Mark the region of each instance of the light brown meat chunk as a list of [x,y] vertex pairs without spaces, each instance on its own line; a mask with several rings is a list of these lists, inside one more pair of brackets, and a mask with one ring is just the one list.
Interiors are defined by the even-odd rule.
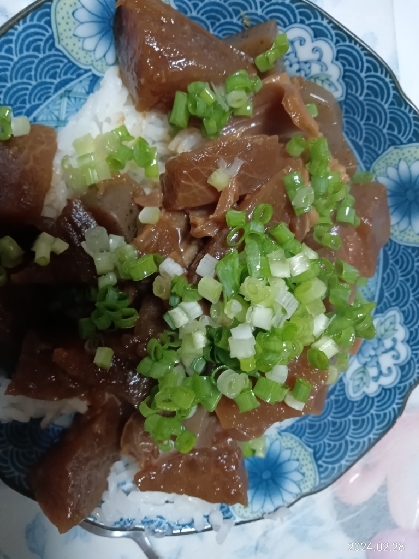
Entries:
[[197,497],[210,502],[221,502],[231,505],[238,503],[247,506],[247,473],[245,469],[240,448],[234,440],[220,429],[214,436],[208,446],[193,449],[189,454],[183,454],[176,452],[163,454],[158,460],[146,466],[135,476],[135,480],[141,491],[160,491]]
[[226,77],[239,70],[245,69],[251,74],[255,74],[255,68],[251,59],[220,40],[177,10],[159,0],[119,0],[114,23],[115,40],[122,80],[132,96],[136,107],[140,110],[158,109],[163,110],[171,110],[176,90],[185,91],[190,82],[199,81],[211,82],[217,85],[222,84]]
[[166,167],[166,173],[163,181],[165,206],[171,209],[177,209],[203,206],[217,201],[220,195],[219,191],[207,182],[210,175],[217,169],[220,159],[224,159],[227,164],[232,164],[236,157],[244,162],[237,173],[236,178],[241,196],[255,191],[284,167],[292,161],[284,146],[278,144],[277,138],[261,135],[255,136],[238,138],[230,136],[219,139],[193,151],[183,153],[167,162]]

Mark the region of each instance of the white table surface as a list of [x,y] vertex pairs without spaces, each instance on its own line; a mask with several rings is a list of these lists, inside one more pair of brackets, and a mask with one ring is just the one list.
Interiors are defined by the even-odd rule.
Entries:
[[[419,559],[419,433],[419,389],[412,394],[405,412],[392,430],[361,462],[331,487],[314,496],[308,497],[293,507],[289,519],[284,522],[266,520],[234,528],[222,547],[217,544],[214,533],[155,540],[153,544],[163,559],[257,558],[268,557],[278,559],[379,559],[386,556],[392,559]],[[135,544],[129,541],[116,541],[95,537],[78,528],[62,536],[45,518],[36,504],[12,491],[0,482],[0,559],[138,559],[145,557]],[[317,4],[370,45],[392,68],[412,101],[419,107],[419,0],[315,0]],[[382,552],[350,551],[350,542],[368,542],[376,532],[383,542],[403,542],[405,550],[398,552]],[[361,492],[354,494],[350,488],[359,474],[377,467],[388,483],[389,489],[384,497],[365,476]],[[0,0],[0,25],[30,3],[30,0]],[[396,452],[400,457],[401,470],[394,471],[389,457]],[[342,506],[333,506],[338,498]],[[343,505],[347,507],[346,515],[342,513]]]

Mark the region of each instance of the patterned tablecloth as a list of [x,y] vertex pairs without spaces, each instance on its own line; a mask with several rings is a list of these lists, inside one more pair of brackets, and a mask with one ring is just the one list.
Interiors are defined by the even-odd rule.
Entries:
[[[419,559],[419,388],[411,396],[403,414],[389,434],[376,445],[367,455],[333,486],[316,495],[304,499],[295,505],[284,522],[266,520],[233,529],[221,548],[217,543],[214,533],[155,540],[154,546],[164,559],[188,559],[194,557],[205,559],[216,556],[220,558],[250,558],[269,557],[277,559],[380,559],[385,556],[394,559]],[[78,527],[62,536],[45,518],[36,504],[12,491],[0,482],[0,559],[138,559],[144,556],[132,541],[112,541],[94,537]],[[419,76],[416,62],[419,49],[419,0],[315,0],[322,7],[376,50],[391,66],[411,99],[419,106]],[[30,0],[0,0],[0,25],[28,5]],[[83,0],[86,6],[100,0]]]

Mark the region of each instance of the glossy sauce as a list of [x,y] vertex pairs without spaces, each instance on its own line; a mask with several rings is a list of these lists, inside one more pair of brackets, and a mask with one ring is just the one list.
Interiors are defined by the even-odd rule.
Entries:
[[243,68],[251,74],[255,74],[255,68],[251,59],[215,37],[177,10],[159,0],[119,0],[114,23],[115,42],[122,80],[132,96],[135,104],[139,110],[159,109],[165,111],[171,110],[176,90],[185,91],[190,82],[203,81],[221,85],[226,77]]

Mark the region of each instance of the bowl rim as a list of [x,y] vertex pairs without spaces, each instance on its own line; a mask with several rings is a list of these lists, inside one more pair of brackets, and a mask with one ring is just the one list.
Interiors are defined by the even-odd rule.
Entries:
[[[311,9],[321,14],[322,18],[333,24],[369,53],[388,74],[403,100],[419,117],[419,109],[404,91],[396,74],[385,60],[365,42],[348,28],[334,17],[310,0],[297,0],[306,5]],[[407,392],[398,410],[393,422],[378,436],[376,440],[363,451],[352,464],[347,467],[337,478],[316,489],[303,493],[287,508],[291,509],[301,500],[319,493],[329,488],[340,479],[391,431],[398,419],[402,416],[412,392],[419,386],[419,376]],[[52,4],[54,0],[36,0],[13,16],[0,27],[0,39],[5,35],[25,18],[45,4]],[[110,532],[126,533],[147,531],[147,529],[136,526],[129,528],[110,526],[86,518],[81,524],[85,523],[93,526],[97,526]],[[6,480],[0,471],[0,481],[16,492],[34,501],[37,501],[31,493],[21,489],[11,480]],[[188,528],[173,530],[170,536],[184,536],[199,533],[213,531],[213,527],[207,527],[199,531],[193,528]],[[260,518],[239,520],[234,526],[245,525],[262,520],[264,516]],[[279,4],[281,0],[270,0]],[[292,4],[296,0],[289,0]]]

